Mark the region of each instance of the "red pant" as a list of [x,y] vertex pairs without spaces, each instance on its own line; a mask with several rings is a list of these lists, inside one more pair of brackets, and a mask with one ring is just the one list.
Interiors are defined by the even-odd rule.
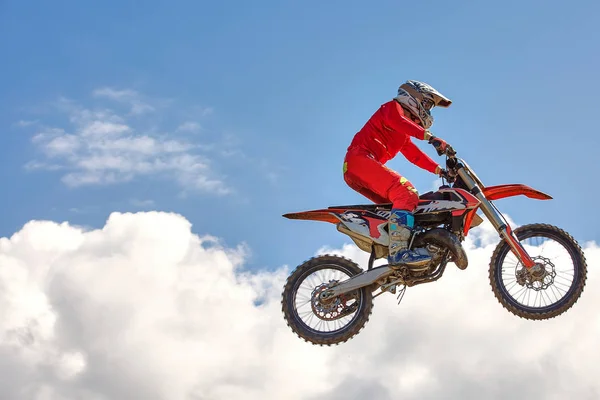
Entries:
[[344,162],[344,180],[350,187],[363,195],[375,203],[378,204],[391,202],[394,208],[410,211],[414,211],[418,203],[419,199],[418,193],[409,180],[388,168],[373,158],[367,151],[359,149],[351,149],[346,155]]

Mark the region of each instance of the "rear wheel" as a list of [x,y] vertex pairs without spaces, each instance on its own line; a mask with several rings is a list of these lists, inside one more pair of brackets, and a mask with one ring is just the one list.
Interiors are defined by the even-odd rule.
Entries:
[[493,292],[500,303],[512,313],[520,317],[532,320],[541,320],[555,317],[565,312],[574,305],[583,292],[587,274],[587,267],[585,257],[578,243],[566,232],[554,226],[545,224],[532,224],[516,228],[514,233],[532,259],[536,262],[536,266],[528,271],[514,255],[505,241],[500,242],[494,252],[490,263],[489,276]]
[[325,345],[339,344],[348,340],[354,336],[361,330],[368,320],[372,310],[372,292],[367,288],[361,288],[334,298],[329,299],[325,302],[319,300],[319,294],[334,284],[348,279],[363,272],[357,264],[348,259],[335,255],[322,255],[311,259],[299,266],[288,278],[282,294],[282,312],[287,323],[294,332],[301,338],[314,344]]

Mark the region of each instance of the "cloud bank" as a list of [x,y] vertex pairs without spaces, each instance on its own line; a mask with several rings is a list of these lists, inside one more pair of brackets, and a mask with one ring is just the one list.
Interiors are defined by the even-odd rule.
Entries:
[[[103,228],[89,231],[64,223],[33,220],[9,238],[0,238],[0,398],[13,400],[120,399],[174,400],[251,399],[484,399],[568,399],[594,399],[600,395],[596,366],[600,357],[597,341],[600,331],[600,319],[596,310],[598,277],[595,270],[600,254],[595,242],[584,246],[590,269],[586,291],[572,310],[553,320],[542,322],[523,321],[504,310],[494,298],[487,280],[487,265],[496,240],[486,223],[466,244],[471,265],[464,272],[451,267],[438,282],[409,289],[399,307],[393,295],[377,297],[371,319],[360,334],[347,343],[332,348],[313,346],[300,340],[286,327],[280,309],[280,292],[289,267],[249,272],[243,266],[249,250],[242,244],[230,249],[208,234],[194,234],[190,223],[180,215],[154,212],[131,214],[112,213]],[[350,245],[340,249],[322,249],[366,262],[368,256]]]
[[[71,187],[116,184],[149,177],[173,180],[183,188],[218,194],[227,194],[232,192],[225,179],[214,170],[212,156],[205,151],[209,146],[191,142],[180,131],[196,131],[200,129],[199,123],[194,121],[182,121],[178,128],[162,128],[156,121],[168,117],[161,112],[168,102],[145,98],[137,92],[130,89],[99,88],[93,91],[91,97],[100,104],[89,101],[82,103],[63,98],[56,104],[60,116],[66,116],[68,122],[48,126],[40,125],[31,140],[40,155],[26,164],[28,170],[40,170],[63,171],[62,182]],[[199,117],[207,115],[202,111]]]

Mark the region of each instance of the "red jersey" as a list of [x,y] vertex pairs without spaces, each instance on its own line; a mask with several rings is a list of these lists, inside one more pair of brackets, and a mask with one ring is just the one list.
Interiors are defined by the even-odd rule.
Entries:
[[404,111],[399,103],[395,99],[381,105],[379,109],[375,112],[358,133],[354,137],[348,149],[356,148],[367,150],[383,165],[399,153],[403,154],[407,160],[425,170],[434,173],[438,164],[412,142],[411,137],[423,140],[425,130],[420,126],[414,123],[404,115]]

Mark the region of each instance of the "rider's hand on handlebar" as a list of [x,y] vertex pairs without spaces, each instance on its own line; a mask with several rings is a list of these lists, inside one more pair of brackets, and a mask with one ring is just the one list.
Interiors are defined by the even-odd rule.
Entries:
[[446,153],[447,148],[450,147],[445,140],[439,138],[432,135],[429,139],[428,142],[434,146],[437,152],[440,156]]
[[442,178],[451,183],[454,182],[455,178],[454,174],[439,166],[435,169],[435,174]]
[[438,165],[435,170],[435,174],[440,177],[442,178],[446,178],[448,177],[448,173],[447,170]]

